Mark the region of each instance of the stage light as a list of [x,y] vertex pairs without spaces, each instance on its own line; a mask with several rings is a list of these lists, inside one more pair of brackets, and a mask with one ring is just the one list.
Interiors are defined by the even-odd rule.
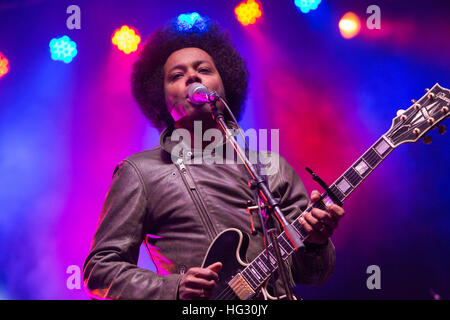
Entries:
[[7,74],[9,71],[9,62],[7,58],[0,52],[0,78]]
[[236,6],[234,11],[237,19],[242,25],[246,26],[250,24],[254,24],[258,17],[259,19],[262,15],[262,7],[259,3],[254,0],[247,0],[246,2],[242,2],[237,6]]
[[361,28],[361,24],[358,16],[352,12],[347,12],[341,19],[339,23],[339,29],[341,34],[344,38],[349,39],[355,37],[359,32]]
[[51,58],[56,61],[57,59],[66,63],[70,63],[77,54],[76,43],[67,36],[64,36],[59,38],[55,38],[51,40],[49,45],[51,54]]
[[207,20],[199,14],[196,12],[191,13],[181,14],[177,17],[177,22],[176,29],[181,32],[203,32],[207,31]]
[[137,50],[138,46],[141,41],[141,37],[138,35],[137,30],[131,27],[124,25],[120,29],[116,29],[113,35],[112,39],[112,43],[117,46],[119,50],[123,51],[124,53],[129,54]]
[[321,2],[321,0],[295,0],[295,4],[299,10],[303,13],[308,13],[309,11],[317,9],[318,6]]

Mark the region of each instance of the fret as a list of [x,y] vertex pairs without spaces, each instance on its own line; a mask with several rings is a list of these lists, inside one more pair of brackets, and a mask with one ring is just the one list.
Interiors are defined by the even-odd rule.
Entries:
[[249,265],[252,266],[261,277],[263,278],[267,275],[265,273],[258,264],[258,263],[254,261],[255,262],[253,262]]
[[362,158],[368,163],[371,168],[375,168],[381,161],[382,159],[378,154],[373,148],[370,148],[363,156]]
[[260,256],[259,256],[255,259],[256,263],[264,273],[266,277],[269,275],[270,275],[270,269],[265,265]]
[[361,176],[351,167],[345,172],[344,176],[350,183],[353,187],[356,187],[362,180]]
[[267,268],[259,258],[258,256],[254,261],[255,265],[255,267],[261,272],[259,273],[263,275],[263,277],[266,277],[271,274],[270,273],[269,269]]
[[361,158],[356,162],[356,163],[354,167],[353,167],[356,172],[363,178],[365,178],[371,171],[371,170],[368,164]]
[[342,201],[346,198],[345,197],[339,189],[337,188],[335,184],[332,184],[334,185],[330,186],[331,191],[337,196],[340,201]]
[[284,260],[284,259],[288,254],[285,250],[280,244],[279,246],[280,254],[283,260]]
[[276,256],[272,253],[271,249],[273,249],[271,245],[270,245],[268,249],[269,251],[269,259],[272,266],[276,269],[278,267],[277,264],[275,257]]
[[252,288],[255,289],[258,287],[258,283],[254,275],[252,275],[251,271],[247,268],[246,268],[240,273],[243,275],[245,279]]
[[380,139],[375,143],[374,150],[384,159],[391,150],[392,152],[392,149],[385,139],[383,137]]
[[263,277],[258,272],[254,264],[250,264],[248,267],[252,275],[254,276],[255,280],[256,280],[260,283],[264,281]]
[[[294,249],[293,245],[291,243],[287,237],[287,235],[285,239],[284,237],[284,239],[286,243],[286,249],[289,253],[293,251]],[[301,237],[301,234],[300,235]]]
[[306,230],[304,229],[299,221],[300,215],[292,224],[292,225],[297,232],[300,236],[301,240],[303,241],[307,234]]
[[260,260],[264,263],[265,267],[266,265],[270,271],[272,271],[277,268],[270,262],[270,260],[267,256],[267,254],[265,250],[259,255]]
[[353,189],[350,183],[343,177],[341,177],[336,184],[336,187],[346,196],[348,196],[353,190]]
[[325,210],[327,209],[325,203],[322,201],[318,202],[316,202],[315,205],[315,207],[321,209],[321,210]]
[[287,239],[287,235],[284,233],[277,238],[279,245],[282,258],[285,258],[286,255],[291,252],[291,248],[289,244],[288,245],[289,240]]

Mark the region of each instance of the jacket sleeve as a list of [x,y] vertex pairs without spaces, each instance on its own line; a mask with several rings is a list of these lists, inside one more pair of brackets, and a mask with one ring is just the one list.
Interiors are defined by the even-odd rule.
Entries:
[[181,276],[176,274],[170,275],[159,275],[149,270],[141,268],[136,265],[138,260],[140,247],[146,235],[147,196],[145,186],[137,169],[132,162],[125,160],[115,170],[112,182],[104,203],[89,254],[86,259],[83,268],[83,277],[85,289],[92,298],[97,299],[161,299],[165,300],[176,299],[178,284]]
[[[330,238],[325,246],[317,247],[306,244],[304,248],[301,248],[292,255],[292,275],[295,283],[309,285],[320,285],[327,281],[333,272],[335,264],[335,248]],[[279,173],[276,178],[276,185],[274,195],[279,198],[281,208],[285,214],[288,221],[291,223],[306,209],[309,199],[307,192],[301,180],[293,168],[280,156],[279,159]]]

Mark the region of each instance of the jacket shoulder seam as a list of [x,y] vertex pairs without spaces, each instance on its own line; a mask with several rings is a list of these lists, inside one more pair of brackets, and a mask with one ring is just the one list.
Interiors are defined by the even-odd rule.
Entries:
[[124,163],[128,163],[133,169],[138,177],[141,185],[144,191],[145,197],[148,201],[148,191],[143,178],[142,174],[139,169],[138,169],[136,164],[132,161],[128,159],[123,160]]

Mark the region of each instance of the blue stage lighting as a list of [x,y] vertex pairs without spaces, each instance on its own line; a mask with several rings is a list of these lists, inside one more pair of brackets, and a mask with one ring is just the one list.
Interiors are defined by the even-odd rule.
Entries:
[[306,13],[307,13],[311,10],[315,10],[321,2],[321,0],[295,0],[295,4],[301,12]]
[[51,40],[49,45],[51,54],[51,58],[54,60],[58,60],[62,61],[66,63],[70,63],[77,54],[76,43],[67,36],[64,36],[59,38],[55,38]]
[[186,14],[180,14],[177,19],[176,26],[177,30],[181,32],[203,32],[207,31],[207,19],[203,17],[199,14],[196,12],[192,12],[194,13]]

